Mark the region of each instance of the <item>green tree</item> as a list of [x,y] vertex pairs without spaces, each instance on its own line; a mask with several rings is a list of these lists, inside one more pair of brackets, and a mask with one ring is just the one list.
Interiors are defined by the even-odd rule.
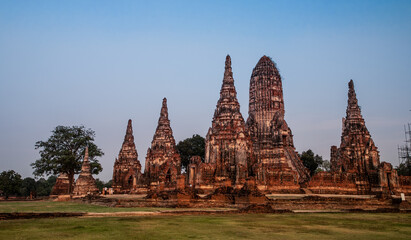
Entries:
[[20,194],[25,197],[30,196],[30,193],[34,194],[35,196],[36,192],[36,183],[35,179],[31,178],[32,177],[27,177],[22,180],[22,182],[20,190]]
[[3,171],[0,175],[0,189],[3,193],[5,195],[6,199],[11,195],[18,195],[20,192],[22,182],[21,175],[17,173],[13,170],[8,170],[10,171]]
[[36,181],[36,195],[39,196],[46,196],[50,195],[49,186],[49,185],[46,179],[45,178],[41,178]]
[[97,188],[101,191],[99,192],[102,192],[103,188],[111,188],[112,184],[112,180],[110,180],[107,182],[105,182],[97,178],[96,181]]
[[72,184],[74,179],[74,175],[79,173],[81,170],[82,160],[84,156],[86,147],[88,146],[91,171],[93,174],[97,174],[102,171],[101,165],[96,158],[101,156],[104,154],[101,149],[97,147],[94,143],[95,132],[91,129],[87,129],[83,126],[74,126],[70,127],[64,126],[57,126],[52,132],[52,134],[47,141],[38,141],[35,145],[35,149],[40,149],[40,158],[30,165],[35,169],[33,173],[36,177],[50,174],[57,175],[61,173],[65,173],[68,175],[70,182],[70,194],[72,191]]
[[177,145],[177,149],[181,157],[182,169],[186,169],[189,163],[189,161],[192,156],[200,156],[202,160],[203,161],[204,161],[205,151],[205,139],[199,135],[197,134],[196,134],[191,137],[179,142]]
[[411,159],[407,159],[406,161],[402,163],[396,168],[398,175],[405,176],[411,176]]
[[323,160],[323,161],[319,167],[318,166],[317,171],[330,171],[331,167],[331,164],[329,160]]
[[51,185],[50,190],[51,192],[52,187],[55,185],[57,178],[56,176],[52,175],[48,177],[47,182],[50,187]]
[[111,188],[112,186],[112,180],[110,180],[104,184],[104,187]]
[[104,182],[102,181],[98,178],[96,179],[95,180],[96,185],[100,192],[102,192],[102,190],[104,187]]
[[310,171],[310,176],[312,176],[316,171],[319,165],[320,166],[321,166],[323,162],[322,156],[320,156],[316,154],[310,149],[306,151],[303,151],[300,157],[302,161],[304,166]]
[[97,188],[101,191],[99,192],[102,192],[103,188],[111,188],[112,184],[112,180],[110,180],[107,182],[105,182],[97,178],[96,181]]

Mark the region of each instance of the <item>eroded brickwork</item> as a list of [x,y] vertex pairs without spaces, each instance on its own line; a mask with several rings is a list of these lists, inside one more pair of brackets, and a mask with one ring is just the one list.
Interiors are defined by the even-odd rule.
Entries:
[[199,198],[196,194],[212,194],[206,199],[223,198],[229,202],[236,198],[248,203],[255,198],[261,203],[266,201],[259,191],[266,193],[302,193],[365,194],[379,194],[387,196],[391,193],[401,191],[410,192],[410,178],[399,179],[391,164],[380,162],[379,153],[366,126],[357,100],[353,82],[349,82],[348,103],[346,116],[343,120],[343,126],[340,147],[331,146],[331,172],[321,172],[314,175],[311,179],[308,171],[303,165],[294,147],[292,132],[284,118],[285,112],[281,77],[273,61],[264,55],[253,70],[250,81],[249,115],[246,124],[241,114],[231,66],[231,58],[227,55],[222,86],[210,128],[206,136],[205,163],[197,156],[191,157],[186,174],[181,174],[181,161],[178,153],[168,117],[167,101],[164,97],[157,128],[150,147],[147,152],[144,175],[140,175],[140,166],[135,148],[130,120],[122,148],[114,166],[113,177],[113,186],[117,192],[127,192],[136,193],[135,187],[149,189],[148,199],[164,199],[174,198],[187,200]]
[[252,164],[252,146],[251,139],[245,130],[245,122],[240,111],[240,105],[237,99],[237,93],[234,84],[234,80],[231,65],[231,57],[227,55],[225,63],[225,68],[222,86],[220,92],[220,97],[217,103],[211,126],[208,131],[205,142],[205,163],[201,163],[197,158],[193,159],[189,170],[192,182],[194,178],[193,174],[196,174],[197,185],[208,185],[212,184],[215,186],[222,185],[243,185],[248,175],[249,166]]
[[[62,195],[69,194],[69,190],[70,182],[68,175],[64,173],[62,173],[57,177],[55,185],[53,187],[50,195]],[[75,182],[73,181],[72,181],[73,183]]]
[[307,170],[303,165],[298,155],[295,150],[292,132],[284,118],[285,114],[281,76],[273,61],[267,56],[263,56],[259,61],[253,70],[250,81],[249,102],[249,115],[246,125],[248,132],[252,139],[255,157],[257,162],[253,167],[253,171],[256,176],[257,185],[263,186],[267,186],[267,190],[271,189],[275,191],[276,187],[293,189],[295,190],[299,189],[299,183],[303,183],[309,179],[309,174]]
[[[343,179],[347,182],[346,187],[351,186],[356,193],[361,194],[378,193],[391,194],[398,186],[398,177],[396,172],[389,163],[384,162],[380,164],[380,159],[379,152],[373,141],[364,121],[357,99],[353,81],[351,80],[348,85],[349,89],[348,94],[348,101],[346,113],[346,117],[342,121],[342,131],[340,147],[331,146],[331,174],[337,176],[332,176],[331,179]],[[315,187],[322,186],[326,181],[315,183],[319,177],[314,177],[310,184],[311,187]],[[338,191],[338,186],[334,180],[335,190]]]
[[342,133],[340,146],[337,150],[334,146],[331,151],[332,153],[331,158],[332,170],[335,172],[354,172],[360,174],[364,174],[377,169],[380,163],[379,154],[378,150],[373,141],[363,119],[356,95],[352,79],[349,83],[348,100],[346,115],[342,122]]
[[142,180],[141,171],[141,165],[138,159],[138,155],[134,141],[134,139],[131,119],[129,119],[127,127],[126,132],[122,146],[118,156],[115,161],[114,165],[113,174],[113,182],[112,186],[115,193],[127,193],[136,188],[140,184]]
[[153,187],[157,187],[161,188],[166,187],[176,186],[178,176],[181,172],[181,161],[180,156],[177,151],[175,141],[168,116],[167,99],[163,98],[162,106],[157,128],[152,141],[151,146],[147,151],[144,176],[147,182]]
[[93,194],[97,194],[99,191],[96,185],[95,179],[93,177],[91,173],[91,169],[90,165],[88,152],[88,148],[86,148],[85,154],[82,166],[81,172],[78,178],[75,183],[75,186],[73,191],[73,195],[80,196],[88,195]]

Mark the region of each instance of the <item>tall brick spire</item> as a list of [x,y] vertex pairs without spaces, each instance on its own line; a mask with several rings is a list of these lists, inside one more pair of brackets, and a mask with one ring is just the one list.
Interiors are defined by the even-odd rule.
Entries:
[[[291,131],[289,129],[287,124],[284,119],[284,106],[282,84],[281,76],[273,61],[268,56],[263,56],[259,61],[253,70],[250,81],[249,104],[249,117],[247,121],[247,125],[250,131],[250,134],[253,139],[254,150],[258,157],[262,162],[266,158],[271,158],[269,153],[274,146],[287,146],[294,147]],[[289,133],[285,134],[286,140],[281,136],[276,137],[272,136],[274,129],[282,128]]]
[[331,149],[331,156],[330,160],[331,166],[331,171],[334,173],[342,173],[350,175],[350,178],[354,180],[357,187],[357,191],[362,194],[371,192],[376,186],[380,187],[381,181],[381,177],[385,179],[387,175],[379,173],[380,159],[379,152],[373,141],[364,121],[355,92],[353,80],[350,80],[348,84],[348,99],[347,104],[346,117],[342,119],[342,131],[340,147],[332,146]]
[[227,55],[225,65],[225,69],[222,86],[220,92],[220,97],[217,103],[217,106],[214,115],[214,119],[223,115],[229,115],[233,113],[237,115],[238,119],[244,122],[243,118],[240,112],[240,107],[239,103],[237,99],[237,93],[235,88],[234,83],[233,75],[231,67],[231,59],[229,55]]
[[259,61],[253,70],[250,81],[249,110],[249,117],[246,125],[253,142],[254,151],[257,161],[260,166],[256,168],[258,172],[257,175],[261,181],[268,181],[270,174],[274,178],[280,178],[285,174],[292,177],[295,182],[303,182],[309,180],[309,175],[307,170],[303,165],[298,155],[295,151],[292,132],[288,125],[284,119],[285,114],[281,76],[274,62],[268,56],[263,56]]
[[167,100],[166,98],[163,98],[161,111],[156,130],[155,135],[154,135],[152,144],[159,141],[161,142],[165,140],[165,138],[168,138],[171,142],[172,144],[176,144],[174,139],[172,130],[170,125],[170,121],[168,117],[168,113]]
[[132,121],[130,118],[127,125],[126,132],[122,146],[117,159],[115,161],[113,172],[113,188],[115,193],[126,192],[132,189],[133,185],[140,177],[141,166],[138,156],[134,140],[132,125]]
[[228,84],[232,83],[233,84],[234,82],[232,70],[231,65],[231,58],[228,54],[226,57],[225,66],[225,70],[224,75],[223,82]]
[[117,159],[121,162],[126,161],[134,162],[138,160],[138,154],[135,145],[133,133],[132,124],[132,120],[130,119],[129,118],[127,127],[126,132],[122,146],[122,147],[119,153],[119,158]]
[[283,97],[282,82],[281,77],[277,68],[274,62],[267,56],[263,56],[259,61],[253,70],[250,81],[249,104],[249,115],[254,114],[258,118],[260,118],[269,121],[271,120],[275,112],[279,111],[284,115],[284,102]]
[[334,149],[334,156],[331,157],[332,171],[350,171],[354,172],[365,173],[377,168],[380,163],[379,153],[365,124],[365,120],[363,119],[356,95],[353,80],[348,83],[349,90],[348,91],[348,96],[346,116],[342,121],[342,131],[340,148],[336,151]]
[[222,85],[220,92],[220,97],[217,103],[211,127],[208,132],[206,138],[206,142],[205,163],[210,163],[214,165],[216,170],[216,176],[231,180],[233,184],[244,181],[247,174],[247,167],[251,158],[252,150],[252,145],[251,140],[246,133],[245,128],[245,123],[240,111],[240,106],[238,102],[231,66],[231,57],[227,55],[225,63],[225,70]]
[[348,96],[348,100],[346,114],[346,118],[345,120],[347,124],[350,123],[350,124],[356,122],[360,123],[365,126],[365,122],[362,116],[360,107],[358,105],[358,101],[356,96],[356,92],[355,92],[353,80],[350,80],[348,85],[349,87]]
[[134,139],[132,125],[132,120],[130,119],[129,118],[127,126],[126,133],[123,144],[123,148],[125,144],[130,145],[134,145]]
[[162,102],[162,106],[158,123],[151,145],[151,146],[147,151],[145,171],[146,175],[151,182],[157,181],[162,178],[165,182],[176,184],[177,176],[181,171],[181,161],[180,156],[177,151],[175,141],[168,116],[167,98],[164,98]]
[[83,161],[81,173],[86,174],[91,174],[90,170],[89,155],[88,151],[88,147],[86,147],[85,151],[85,155]]

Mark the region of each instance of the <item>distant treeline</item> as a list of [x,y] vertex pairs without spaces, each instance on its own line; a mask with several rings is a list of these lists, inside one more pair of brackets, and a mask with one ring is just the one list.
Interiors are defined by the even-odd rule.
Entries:
[[47,178],[49,179],[41,178],[37,180],[33,178],[29,177],[22,179],[20,174],[19,174],[13,170],[5,171],[0,173],[0,194],[7,198],[10,196],[28,197],[30,196],[35,197],[42,196],[46,196],[50,195],[51,190],[54,185],[56,181],[56,176],[51,176]]
[[[5,171],[0,173],[0,195],[6,198],[10,196],[23,197],[33,197],[33,198],[45,196],[49,196],[56,182],[57,176],[49,176],[47,179],[43,178],[36,179],[29,177],[22,179],[20,174],[19,174],[13,170]],[[101,192],[104,187],[110,188],[112,181],[104,182],[96,178],[96,183]]]

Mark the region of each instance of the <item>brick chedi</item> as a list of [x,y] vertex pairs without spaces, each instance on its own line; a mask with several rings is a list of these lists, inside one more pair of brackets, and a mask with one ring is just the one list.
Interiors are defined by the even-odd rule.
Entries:
[[134,139],[131,119],[130,119],[127,126],[126,133],[121,149],[118,156],[115,161],[114,165],[113,174],[113,181],[112,186],[115,193],[127,193],[133,190],[140,183],[141,179],[141,165],[139,161]]
[[87,195],[94,194],[98,193],[99,191],[96,185],[95,179],[93,177],[91,173],[91,169],[89,159],[88,151],[88,147],[86,147],[85,154],[82,166],[81,172],[78,178],[75,183],[75,186],[73,192],[74,195],[81,196]]
[[346,117],[342,121],[342,132],[340,148],[338,149],[334,146],[332,147],[331,156],[332,172],[353,172],[361,174],[365,174],[378,168],[380,162],[378,150],[373,141],[363,119],[356,95],[352,79],[349,83],[348,102],[346,113]]
[[181,158],[177,151],[175,141],[168,116],[167,99],[164,97],[158,124],[151,145],[147,152],[144,174],[147,182],[153,186],[165,184],[163,186],[175,186],[177,182],[177,178],[181,171]]
[[[204,173],[204,177],[202,176],[197,177],[197,184],[209,184],[213,183],[215,186],[223,184],[236,185],[243,184],[248,174],[248,167],[251,163],[252,155],[252,145],[251,140],[245,130],[245,122],[241,114],[233,77],[231,65],[231,57],[227,55],[225,63],[225,71],[219,99],[213,116],[212,125],[207,132],[205,143],[205,164],[201,164],[202,167],[188,166],[197,168],[197,175]],[[210,180],[207,175],[214,175]],[[191,170],[190,174],[194,174]],[[201,161],[196,162],[201,163]]]
[[299,183],[303,183],[309,179],[309,174],[307,170],[303,165],[295,149],[293,142],[293,135],[284,118],[285,114],[281,76],[273,61],[267,56],[263,56],[259,61],[253,70],[250,81],[249,100],[249,116],[247,120],[246,126],[253,142],[254,153],[256,158],[256,163],[253,168],[257,182],[260,186],[260,189],[264,189],[261,185],[266,185],[265,190],[272,191],[298,191],[299,187]]
[[386,191],[395,187],[397,183],[396,171],[392,169],[391,164],[385,163],[380,164],[380,159],[379,152],[365,124],[356,95],[352,79],[347,86],[349,86],[348,97],[348,103],[346,112],[346,116],[342,121],[342,133],[340,147],[331,146],[331,172],[338,174],[348,174],[350,179],[356,183],[358,193],[365,193],[382,191]]
[[51,191],[50,195],[62,195],[69,194],[70,188],[70,180],[67,173],[60,173],[56,180],[56,182]]

